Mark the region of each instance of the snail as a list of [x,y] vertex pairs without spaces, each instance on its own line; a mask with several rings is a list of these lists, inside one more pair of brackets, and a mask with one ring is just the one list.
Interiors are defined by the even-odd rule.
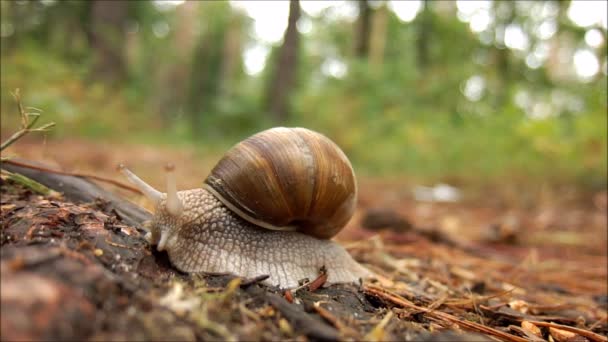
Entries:
[[247,278],[269,275],[265,283],[285,288],[294,288],[301,279],[314,279],[323,266],[327,271],[327,284],[356,282],[372,273],[354,260],[343,247],[330,239],[343,228],[353,215],[357,196],[357,186],[352,165],[340,148],[324,135],[304,128],[275,127],[258,133],[238,143],[227,152],[212,170],[200,188],[178,192],[172,167],[167,169],[167,193],[163,193],[148,185],[125,167],[121,167],[122,173],[154,203],[155,213],[148,227],[147,240],[160,251],[166,250],[172,264],[182,272],[231,273]]

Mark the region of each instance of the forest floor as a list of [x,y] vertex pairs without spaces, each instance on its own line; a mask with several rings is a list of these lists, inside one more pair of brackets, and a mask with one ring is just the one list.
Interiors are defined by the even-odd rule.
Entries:
[[[143,240],[142,232],[124,223],[105,202],[74,203],[57,194],[42,195],[2,175],[1,206],[1,340],[161,340],[413,340],[608,341],[607,228],[608,194],[604,191],[589,193],[570,187],[529,187],[528,191],[507,187],[461,188],[463,199],[452,203],[419,201],[411,194],[415,184],[396,180],[360,179],[360,199],[355,217],[336,238],[355,258],[379,275],[379,279],[351,285],[338,285],[312,290],[305,287],[293,293],[259,284],[259,279],[243,279],[228,275],[187,275],[172,269],[165,254],[152,251]],[[157,188],[163,188],[162,165],[169,161],[176,163],[181,189],[198,187],[214,162],[191,151],[73,140],[53,141],[22,140],[2,155],[15,155],[65,171],[93,174],[123,181],[114,169],[122,161]],[[107,190],[124,195],[143,207],[149,205],[129,192],[104,185]]]

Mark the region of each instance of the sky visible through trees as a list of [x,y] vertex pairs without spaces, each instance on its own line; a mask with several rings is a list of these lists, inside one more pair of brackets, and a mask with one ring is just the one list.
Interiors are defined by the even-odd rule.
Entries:
[[[288,9],[287,2],[279,3],[272,1],[231,1],[232,6],[244,9],[255,21],[254,27],[256,36],[260,42],[246,50],[244,60],[247,72],[252,75],[260,73],[265,66],[268,49],[264,44],[279,42],[286,27]],[[606,29],[606,13],[608,9],[605,1],[574,1],[569,8],[567,17],[580,27],[587,27],[597,24]],[[462,1],[456,1],[458,19],[469,24],[472,31],[477,33],[482,32],[488,27],[493,19],[489,12],[491,1]],[[349,20],[355,21],[358,14],[353,4],[346,1],[302,1],[302,10],[308,14],[314,16],[329,8],[334,8],[337,16],[343,16]],[[580,50],[573,61],[576,72],[580,77],[585,78],[591,77],[601,71],[598,59],[586,50]],[[409,1],[388,1],[388,7],[404,22],[412,22],[420,12],[422,1],[411,0]],[[516,49],[526,49],[529,44],[529,39],[519,26],[514,26],[505,32],[504,41],[509,48]],[[554,5],[549,5],[538,14],[538,18],[545,19],[537,29],[537,35],[542,38],[548,39],[556,32],[557,26],[555,21],[548,18],[547,14],[557,10]],[[585,40],[590,47],[600,47],[603,43],[602,34],[596,30],[590,30],[585,36]],[[341,62],[331,63],[327,70],[330,75],[339,77],[344,75],[346,66]],[[312,25],[308,20],[298,24],[299,31],[303,34],[311,33]],[[159,7],[179,6],[182,1],[157,1]],[[538,56],[533,55],[526,59],[526,63],[533,68],[539,66]]]

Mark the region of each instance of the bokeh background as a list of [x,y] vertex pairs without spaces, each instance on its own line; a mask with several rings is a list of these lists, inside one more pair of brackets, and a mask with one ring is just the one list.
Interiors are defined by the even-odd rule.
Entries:
[[[305,322],[321,317],[341,332],[341,338],[376,341],[414,339],[422,329],[440,333],[492,327],[499,338],[539,340],[533,327],[547,340],[602,340],[591,332],[606,335],[608,295],[607,0],[557,1],[421,1],[335,0],[218,1],[0,0],[0,141],[4,144],[20,128],[21,118],[13,93],[18,89],[27,112],[42,114],[35,126],[55,122],[53,129],[29,134],[1,152],[0,242],[3,290],[1,298],[0,340],[90,340],[229,339],[298,340],[297,332],[320,330]],[[92,203],[70,203],[70,196],[40,195],[4,170],[21,158],[70,174],[84,174],[128,183],[114,167],[122,162],[157,190],[166,190],[165,163],[175,163],[178,190],[198,188],[222,154],[232,145],[254,133],[276,125],[303,126],[324,133],[342,147],[354,165],[358,183],[358,203],[352,219],[334,238],[356,259],[384,278],[380,295],[350,293],[347,287],[315,294],[292,291],[309,307],[310,299],[329,298],[314,318],[288,315],[258,288],[253,292],[203,276],[187,277],[171,271],[166,254],[153,251],[114,209],[119,204],[98,200]],[[152,211],[154,205],[137,193],[95,179],[95,183]],[[422,307],[384,308],[398,297]],[[427,338],[468,340],[476,336],[445,334]],[[541,320],[572,326],[539,330]]]
[[[606,1],[155,1],[39,1],[1,1],[1,114],[3,139],[18,128],[20,119],[11,92],[20,87],[24,104],[43,110],[42,122],[55,121],[56,127],[37,138],[40,149],[55,141],[65,143],[53,153],[104,165],[93,157],[110,144],[132,144],[154,150],[194,152],[184,158],[216,160],[229,146],[255,132],[276,125],[303,126],[320,131],[335,140],[351,158],[359,175],[389,179],[408,179],[427,184],[566,184],[595,191],[606,188],[607,158],[607,64]],[[115,149],[126,160],[139,153],[135,147]],[[99,144],[88,148],[83,140]],[[185,156],[168,153],[175,159]]]

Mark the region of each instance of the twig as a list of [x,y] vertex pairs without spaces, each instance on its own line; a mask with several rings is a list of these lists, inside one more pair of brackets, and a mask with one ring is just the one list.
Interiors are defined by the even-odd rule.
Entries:
[[263,274],[263,275],[256,276],[251,278],[246,278],[242,279],[242,281],[240,285],[241,288],[249,286],[256,283],[261,282],[269,278],[271,276],[267,274]]
[[286,290],[284,293],[283,297],[290,303],[292,303],[294,302],[294,298],[292,292],[290,290]]
[[532,342],[546,342],[546,340],[536,335],[528,330],[518,326],[513,325],[509,325],[509,329],[517,332],[525,336]]
[[118,181],[98,176],[89,174],[78,173],[55,170],[43,167],[36,166],[11,160],[3,160],[2,163],[12,164],[18,166],[32,169],[44,172],[70,176],[91,179],[111,184],[124,189],[129,190],[140,195],[143,194],[140,190]]
[[485,325],[484,315],[477,304],[477,303],[475,295],[474,296],[470,290],[469,289],[469,294],[470,294],[473,307],[478,316],[480,320],[481,324]]
[[607,342],[608,338],[590,331],[574,327],[559,324],[551,322],[533,321],[528,321],[531,323],[538,326],[551,327],[573,332],[590,339],[594,341]]
[[325,266],[322,266],[320,270],[319,276],[308,285],[308,289],[311,293],[315,291],[326,283],[328,276]]
[[111,241],[111,239],[109,236],[105,238],[105,242],[110,245],[116,247],[133,250],[137,250],[136,251],[139,249],[130,246],[121,244]]
[[42,184],[31,179],[21,174],[15,173],[2,169],[2,176],[6,175],[7,178],[17,183],[22,185],[35,192],[42,195],[49,196],[59,196],[59,193],[55,191],[50,189]]
[[327,302],[317,301],[319,302],[314,302],[313,307],[318,314],[324,319],[330,323],[336,328],[344,335],[353,336],[357,336],[357,332],[353,329],[344,324],[339,318],[332,314],[329,310],[322,307],[321,304]]
[[286,318],[296,331],[300,332],[306,335],[311,339],[327,341],[336,341],[340,339],[339,332],[333,327],[315,319],[298,306],[289,304],[285,299],[275,294],[267,293],[266,296],[267,301]]
[[381,322],[374,327],[364,338],[364,340],[379,341],[381,341],[385,339],[385,328],[388,323],[393,316],[393,312],[389,310],[388,312],[381,321]]
[[293,293],[297,293],[297,291],[301,289],[307,287],[308,291],[313,292],[319,288],[324,285],[327,280],[328,277],[327,270],[323,265],[319,271],[319,275],[314,280],[305,282],[304,284],[293,289]]
[[500,338],[509,341],[522,342],[526,342],[526,339],[491,328],[474,322],[462,320],[452,315],[439,311],[434,311],[427,308],[416,305],[396,294],[383,288],[372,285],[365,285],[363,289],[365,293],[384,299],[399,306],[410,308],[423,312],[429,316],[445,320],[458,325],[469,330],[482,333]]
[[[48,123],[36,128],[32,128],[40,117],[40,113],[30,113],[25,111],[22,105],[21,101],[20,92],[18,88],[12,94],[15,99],[17,103],[18,110],[21,117],[21,126],[20,130],[16,132],[4,142],[0,146],[0,152],[6,148],[11,145],[22,137],[26,134],[30,132],[41,132],[46,131],[52,127],[55,126],[55,122]],[[31,107],[27,107],[33,109],[38,110],[38,109]],[[33,117],[34,118],[30,121],[29,117]]]
[[484,302],[490,299],[495,298],[499,298],[510,294],[516,289],[514,288],[507,290],[503,291],[496,294],[484,296],[477,296],[471,293],[471,298],[462,299],[448,300],[444,303],[447,305],[452,306],[472,307],[477,304],[474,303]]

